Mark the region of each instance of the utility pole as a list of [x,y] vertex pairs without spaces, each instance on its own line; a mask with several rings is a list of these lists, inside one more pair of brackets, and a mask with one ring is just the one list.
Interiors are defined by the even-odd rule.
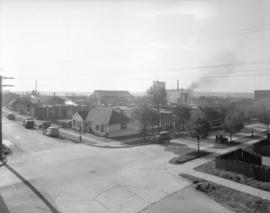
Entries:
[[15,85],[3,85],[3,79],[15,79],[12,77],[6,77],[0,76],[0,161],[1,161],[5,160],[3,159],[2,150],[2,95],[3,87],[11,87]]

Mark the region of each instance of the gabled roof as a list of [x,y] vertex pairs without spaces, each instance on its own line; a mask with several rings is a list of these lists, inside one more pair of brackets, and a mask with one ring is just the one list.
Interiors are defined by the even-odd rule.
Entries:
[[91,122],[105,124],[116,124],[125,123],[129,121],[129,118],[126,116],[120,113],[108,108],[100,108],[98,109],[91,109],[87,117],[87,120]]
[[31,100],[30,98],[26,97],[18,97],[16,98],[15,98],[8,103],[9,106],[10,104],[10,106],[15,104],[19,104],[27,106],[29,103],[29,105],[33,105],[36,104],[32,101]]
[[84,121],[86,119],[89,112],[90,111],[77,111],[77,112],[82,118]]
[[63,98],[57,96],[53,96],[53,97],[46,101],[45,104],[52,105],[64,104],[66,100]]

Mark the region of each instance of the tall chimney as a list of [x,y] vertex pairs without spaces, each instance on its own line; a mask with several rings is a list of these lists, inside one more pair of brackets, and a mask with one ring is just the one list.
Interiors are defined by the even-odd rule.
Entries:
[[37,95],[37,78],[35,81],[35,91]]
[[179,80],[177,80],[177,104],[179,104]]

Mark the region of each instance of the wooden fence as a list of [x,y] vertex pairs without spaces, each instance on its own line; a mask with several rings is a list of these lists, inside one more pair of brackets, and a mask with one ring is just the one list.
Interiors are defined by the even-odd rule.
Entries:
[[[224,170],[241,174],[248,177],[251,177],[257,180],[270,182],[270,167],[261,165],[261,157],[244,151],[240,149],[241,150],[238,150],[228,154],[228,159],[227,157],[223,155],[216,158],[215,164],[215,168]],[[239,159],[234,158],[236,155],[240,156]],[[230,159],[229,156],[233,156],[233,159]]]

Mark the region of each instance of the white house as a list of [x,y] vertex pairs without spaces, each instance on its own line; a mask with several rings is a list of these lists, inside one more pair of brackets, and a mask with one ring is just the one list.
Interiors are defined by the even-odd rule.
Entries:
[[86,119],[89,112],[90,111],[78,111],[74,113],[72,117],[72,129],[79,131],[83,131],[84,132],[88,131],[88,129]]
[[117,137],[133,135],[138,134],[140,130],[139,129],[127,116],[120,112],[118,112],[110,108],[98,108],[96,109],[92,109],[90,110],[86,119],[87,123],[88,131],[97,135],[111,137]]

